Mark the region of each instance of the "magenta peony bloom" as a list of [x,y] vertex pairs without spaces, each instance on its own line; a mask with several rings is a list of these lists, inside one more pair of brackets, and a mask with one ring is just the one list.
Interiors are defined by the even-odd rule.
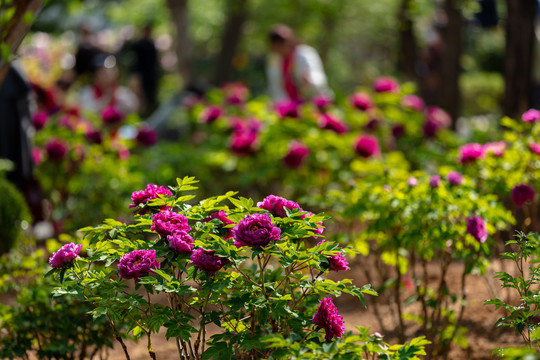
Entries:
[[411,109],[418,111],[422,111],[425,107],[425,104],[423,100],[419,97],[415,95],[411,94],[407,95],[404,95],[401,99],[401,105],[406,108]]
[[103,122],[107,125],[115,125],[119,124],[123,121],[124,115],[117,109],[113,106],[112,105],[107,107],[102,111],[102,118]]
[[299,116],[298,102],[291,100],[283,100],[276,103],[275,106],[276,111],[280,117],[282,119],[287,117],[294,118],[298,118]]
[[136,137],[137,142],[142,145],[148,147],[152,146],[156,144],[158,140],[158,135],[157,133],[152,127],[148,126],[144,126],[139,129],[137,134]]
[[539,155],[540,155],[540,144],[533,142],[532,141],[529,145],[529,149],[533,152]]
[[193,248],[193,239],[187,232],[182,230],[179,230],[167,236],[167,240],[170,248],[177,251],[178,253],[182,253],[191,252]]
[[473,162],[484,157],[485,148],[481,145],[477,143],[469,143],[460,147],[458,161],[463,164]]
[[119,274],[123,279],[136,279],[149,274],[150,270],[160,268],[160,262],[156,260],[156,254],[155,250],[135,250],[123,255],[118,264]]
[[[333,271],[346,271],[350,269],[348,263],[345,258],[340,251],[336,255],[332,255],[327,258],[329,262],[330,270]],[[325,239],[323,240],[317,244],[317,246],[327,241]]]
[[506,144],[503,140],[498,142],[492,142],[484,144],[484,150],[486,154],[491,153],[495,156],[500,157],[498,156],[502,156],[505,153],[506,149]]
[[370,109],[374,107],[375,106],[370,96],[366,93],[359,92],[361,93],[358,93],[353,94],[349,97],[349,101],[352,106],[360,110],[365,111]]
[[51,138],[47,143],[45,149],[47,153],[49,159],[55,161],[61,161],[65,156],[67,152],[67,145],[63,140],[56,138]]
[[76,258],[77,258],[83,246],[80,244],[69,243],[62,246],[57,252],[53,253],[49,259],[49,263],[51,267],[56,268],[60,268],[69,263]]
[[48,119],[48,116],[47,112],[43,111],[38,111],[40,112],[35,113],[32,118],[32,123],[35,129],[37,130],[41,130],[45,125]]
[[466,219],[467,223],[467,233],[474,237],[478,242],[483,243],[486,241],[488,234],[486,228],[485,223],[482,217],[478,216],[473,216]]
[[345,331],[343,317],[339,315],[337,309],[333,303],[331,298],[324,298],[317,307],[317,312],[313,315],[312,320],[317,326],[324,329],[326,333],[324,338],[328,341],[332,340],[333,337],[341,338]]
[[225,241],[233,237],[232,230],[232,228],[224,228],[223,226],[233,224],[235,223],[229,219],[228,220],[227,214],[225,211],[221,210],[218,211],[213,213],[208,216],[204,221],[208,222],[214,219],[218,219],[222,224],[222,227],[218,229],[220,235],[224,237]]
[[440,108],[439,107],[431,106],[426,109],[425,114],[425,121],[423,126],[423,130],[424,134],[427,138],[434,138],[439,130],[447,128],[451,125],[452,120],[449,114]]
[[299,209],[302,211],[298,203],[290,200],[285,199],[285,198],[273,195],[269,195],[261,202],[257,202],[257,207],[264,209],[270,212],[273,216],[282,217],[282,218],[287,217],[286,212],[284,208],[291,210],[295,209]]
[[377,119],[375,118],[371,118],[368,122],[368,123],[363,126],[363,129],[367,131],[374,131],[378,129],[381,122]]
[[297,141],[291,141],[288,152],[283,159],[284,164],[288,167],[295,169],[300,167],[305,161],[309,155],[310,150],[304,143]]
[[398,139],[402,137],[405,133],[405,126],[401,124],[397,124],[393,125],[391,130],[392,136],[396,139]]
[[234,227],[232,231],[235,238],[235,246],[240,247],[244,246],[255,247],[263,247],[268,245],[272,241],[278,241],[280,238],[281,230],[273,224],[271,222],[271,217],[267,214],[255,214],[250,216],[247,216]]
[[411,187],[417,186],[418,182],[418,180],[414,177],[409,177],[407,181],[407,184]]
[[151,200],[159,197],[160,195],[165,196],[172,196],[172,192],[166,188],[162,186],[158,187],[157,185],[152,184],[148,184],[146,189],[133,192],[131,198],[133,203],[129,205],[129,208],[134,208],[141,204],[146,203]]
[[174,233],[180,231],[188,232],[192,229],[188,224],[188,219],[184,215],[176,213],[170,210],[166,210],[159,213],[154,214],[152,221],[151,230],[156,232],[163,237]]
[[376,156],[380,154],[380,149],[379,145],[378,140],[375,136],[369,135],[361,135],[357,140],[354,146],[356,153],[362,157],[367,158]]
[[251,132],[235,132],[232,136],[230,142],[230,151],[235,154],[240,156],[245,155],[250,155],[255,153],[257,147],[257,143],[258,137],[257,133]]
[[346,124],[332,115],[324,113],[321,113],[318,118],[318,123],[320,128],[333,131],[339,134],[342,134],[348,132],[348,128]]
[[395,93],[399,92],[399,85],[393,78],[389,77],[381,77],[379,78],[378,78],[374,81],[373,88],[375,92],[391,92]]
[[249,92],[248,88],[244,84],[237,82],[229,83],[224,85],[223,89],[225,94],[225,100],[227,104],[234,105],[240,105],[244,103],[247,99]]
[[532,108],[522,114],[522,120],[525,122],[531,123],[532,122],[536,122],[539,118],[540,120],[540,111]]
[[525,184],[515,185],[511,192],[512,201],[519,207],[523,206],[526,202],[533,201],[535,197],[535,190],[529,185]]
[[462,184],[463,180],[462,174],[456,171],[451,171],[447,174],[446,178],[447,180],[451,185],[458,186]]
[[429,183],[430,187],[434,188],[438,188],[440,185],[440,175],[434,175],[429,179]]
[[33,148],[32,151],[32,158],[34,165],[39,166],[43,161],[43,153],[41,149],[39,148]]
[[201,113],[199,117],[199,121],[203,123],[210,124],[215,122],[219,117],[223,115],[224,112],[222,108],[218,106],[212,105],[207,107],[201,112]]
[[327,109],[333,102],[333,98],[329,96],[324,94],[317,94],[319,95],[315,95],[312,99],[313,104],[320,110],[323,111]]
[[219,270],[224,266],[230,263],[229,259],[215,255],[215,251],[207,251],[201,248],[193,250],[191,257],[191,262],[197,267],[205,272],[213,274]]
[[85,136],[89,143],[94,144],[102,144],[102,140],[103,142],[101,131],[92,129],[86,131]]

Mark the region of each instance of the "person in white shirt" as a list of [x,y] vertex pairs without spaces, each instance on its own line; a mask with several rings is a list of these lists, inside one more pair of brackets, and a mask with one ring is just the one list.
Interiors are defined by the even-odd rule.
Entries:
[[271,52],[268,57],[267,62],[267,77],[270,95],[274,101],[291,100],[296,102],[300,102],[310,100],[313,96],[322,94],[332,96],[332,92],[328,86],[326,77],[320,56],[314,48],[304,44],[299,43],[292,29],[285,25],[279,24],[272,27],[269,36]]

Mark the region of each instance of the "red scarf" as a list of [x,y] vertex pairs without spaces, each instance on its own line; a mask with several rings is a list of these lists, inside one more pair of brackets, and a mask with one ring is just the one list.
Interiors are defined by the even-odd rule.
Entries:
[[294,50],[293,48],[285,58],[284,58],[282,71],[284,87],[290,99],[294,101],[299,101],[300,99],[298,89],[295,83],[293,78],[294,60]]

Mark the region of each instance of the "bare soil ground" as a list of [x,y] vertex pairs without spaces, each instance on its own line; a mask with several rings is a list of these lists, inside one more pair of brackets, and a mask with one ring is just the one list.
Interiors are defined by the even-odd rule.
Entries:
[[[516,298],[510,290],[502,289],[498,280],[494,278],[494,273],[503,270],[501,261],[495,261],[490,268],[485,276],[469,275],[466,288],[468,304],[464,313],[462,325],[467,328],[468,347],[463,349],[454,345],[447,359],[467,359],[476,360],[499,359],[491,352],[498,347],[519,346],[523,344],[520,337],[510,328],[495,328],[496,320],[505,314],[502,310],[496,311],[494,305],[484,305],[485,300],[496,297],[506,300]],[[368,308],[364,308],[358,300],[348,295],[344,295],[335,301],[339,311],[344,318],[346,330],[355,332],[355,326],[370,327],[372,332],[377,331],[383,333],[386,341],[392,344],[399,343],[393,334],[396,327],[393,315],[389,308],[381,298],[368,296],[366,300]],[[178,359],[176,345],[173,339],[166,341],[164,333],[153,335],[152,342],[156,357],[161,360]],[[145,341],[141,339],[139,343],[127,342],[132,360],[149,359]],[[345,273],[340,273],[340,277],[352,278],[356,286],[363,286],[366,281],[357,259],[352,265],[351,270]],[[447,279],[450,288],[459,286],[461,264],[455,264],[450,267]],[[116,344],[114,349],[109,352],[109,360],[115,360],[126,359],[120,346]],[[419,326],[412,322],[406,322],[408,339],[419,335]],[[384,327],[390,332],[384,334],[376,317],[373,310],[376,301],[382,315]],[[506,264],[505,271],[512,272],[511,264]],[[413,306],[404,310],[414,313],[416,309]],[[438,278],[434,270],[433,278]]]

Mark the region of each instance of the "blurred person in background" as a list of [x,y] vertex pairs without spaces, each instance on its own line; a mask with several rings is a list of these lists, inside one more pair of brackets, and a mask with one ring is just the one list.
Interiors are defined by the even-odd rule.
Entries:
[[118,84],[118,70],[116,66],[116,60],[113,55],[99,54],[94,59],[94,68],[91,85],[84,87],[79,94],[79,104],[83,110],[90,111],[97,113],[102,113],[106,108],[113,107],[124,116],[137,111],[139,106],[139,102],[135,94],[128,88]]
[[136,89],[141,101],[141,112],[148,114],[156,108],[157,104],[158,70],[158,53],[152,37],[152,26],[148,24],[143,27],[141,37],[131,45],[131,50],[133,54],[133,63],[130,70],[135,78]]
[[276,101],[289,100],[300,102],[311,99],[313,96],[322,94],[332,96],[332,92],[328,86],[326,74],[325,74],[320,56],[314,48],[299,42],[293,30],[287,26],[282,24],[278,24],[273,26],[269,34],[270,48],[271,51],[268,57],[266,70],[270,96]]
[[84,22],[79,26],[78,33],[78,41],[77,50],[75,56],[75,68],[76,76],[78,77],[86,74],[91,75],[94,69],[94,58],[103,52],[94,44],[93,33],[89,23]]

